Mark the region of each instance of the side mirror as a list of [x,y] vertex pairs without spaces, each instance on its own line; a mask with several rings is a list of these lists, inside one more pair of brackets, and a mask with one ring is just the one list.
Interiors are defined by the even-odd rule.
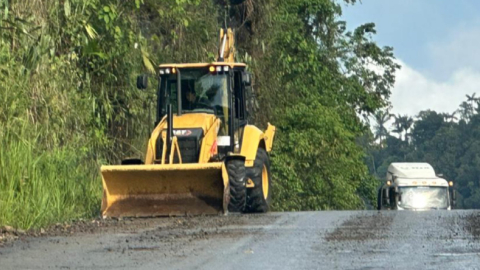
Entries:
[[137,88],[142,90],[147,88],[148,86],[148,76],[146,74],[142,74],[137,77]]
[[389,193],[388,189],[383,189],[385,201],[385,204],[390,205],[390,200]]
[[242,81],[245,85],[246,86],[251,86],[252,81],[252,77],[251,73],[247,72],[242,72]]
[[394,189],[394,193],[395,195],[398,199],[398,201],[402,201],[401,200],[402,191],[399,190],[398,186],[395,186]]
[[456,190],[452,190],[452,207],[456,207]]

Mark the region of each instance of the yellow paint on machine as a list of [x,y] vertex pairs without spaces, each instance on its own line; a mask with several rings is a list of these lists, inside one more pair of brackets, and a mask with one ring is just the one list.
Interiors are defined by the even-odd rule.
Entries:
[[[173,117],[174,129],[182,129],[201,128],[205,134],[205,138],[203,139],[199,163],[205,163],[209,161],[210,157],[210,151],[216,139],[216,133],[220,124],[220,120],[215,117],[214,115],[202,113],[196,113],[194,114],[185,114],[180,116],[174,115]],[[166,117],[164,117],[154,130],[149,141],[145,160],[145,164],[155,164],[155,153],[157,138],[161,135],[165,142],[167,123]]]
[[253,125],[246,125],[244,129],[243,141],[249,143],[243,143],[242,148],[240,154],[246,157],[245,167],[253,167],[256,156],[258,147],[264,147],[267,152],[271,152],[275,133],[275,127],[269,123],[267,129],[264,133],[260,129]]
[[190,164],[150,165],[127,165],[102,166],[101,169],[104,192],[102,203],[102,214],[106,217],[122,217],[131,216],[140,217],[182,215],[215,214],[226,211],[226,188],[222,174],[222,162],[216,163]]

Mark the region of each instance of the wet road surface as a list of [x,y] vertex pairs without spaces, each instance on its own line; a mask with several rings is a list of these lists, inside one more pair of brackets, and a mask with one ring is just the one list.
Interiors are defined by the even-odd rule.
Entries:
[[330,211],[324,212],[273,213],[262,215],[238,215],[178,218],[138,219],[132,220],[96,222],[62,233],[72,235],[64,236],[25,237],[0,249],[0,269],[386,269],[480,269],[480,211],[430,211],[426,212],[364,211]]

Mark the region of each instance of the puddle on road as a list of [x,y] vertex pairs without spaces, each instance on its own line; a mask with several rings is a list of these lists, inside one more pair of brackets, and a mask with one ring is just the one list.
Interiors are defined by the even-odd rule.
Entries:
[[480,252],[476,252],[472,253],[445,253],[433,254],[434,257],[452,257],[469,256],[480,256]]
[[154,247],[129,247],[128,250],[137,251],[151,251],[156,250],[161,248],[157,246]]
[[124,253],[126,251],[152,251],[160,249],[160,247],[158,246],[142,246],[134,247],[128,246],[126,247],[114,247],[116,248],[111,247],[107,247],[103,249],[103,251],[108,252],[120,252]]

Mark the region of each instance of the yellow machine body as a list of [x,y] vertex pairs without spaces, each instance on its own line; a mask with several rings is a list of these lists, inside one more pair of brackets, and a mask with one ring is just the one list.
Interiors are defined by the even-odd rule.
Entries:
[[[228,201],[228,175],[224,172],[225,168],[223,162],[209,162],[216,149],[215,144],[220,120],[211,114],[185,114],[181,116],[174,116],[174,129],[193,128],[202,128],[205,135],[202,141],[199,162],[187,164],[169,164],[156,159],[156,143],[160,135],[165,142],[166,119],[164,118],[157,126],[153,132],[148,144],[147,154],[144,165],[110,165],[101,167],[102,180],[104,189],[101,209],[103,217],[127,217],[131,216],[140,217],[182,215],[216,214],[225,212]],[[265,147],[268,152],[271,150],[275,129],[271,124],[264,133],[253,125],[247,125],[244,129],[242,147],[238,155],[246,157],[245,167],[252,166],[258,147]],[[168,160],[171,153],[162,153],[163,158]],[[177,150],[172,147],[175,156]]]
[[[221,126],[221,120],[213,114],[203,113],[188,113],[179,115],[172,115],[173,124],[172,129],[176,131],[200,129],[204,132],[200,144],[200,150],[198,161],[191,163],[183,163],[180,149],[182,143],[178,138],[181,134],[174,135],[170,147],[166,147],[168,121],[166,115],[153,131],[149,140],[144,164],[130,165],[118,165],[102,166],[101,170],[103,186],[103,195],[101,212],[104,217],[121,217],[134,216],[138,217],[198,214],[215,214],[226,212],[229,199],[229,181],[224,162],[215,158],[218,152],[217,135]],[[269,124],[265,132],[252,125],[247,125],[235,132],[235,136],[242,139],[241,148],[234,151],[231,155],[236,155],[245,160],[245,167],[253,167],[258,147],[264,148],[267,152],[271,151],[275,131],[275,127]],[[173,74],[177,70],[223,66],[228,66],[232,69],[247,67],[242,63],[235,63],[233,55],[235,51],[232,31],[228,28],[227,32],[221,31],[221,48],[218,53],[219,57],[224,62],[181,64],[163,64],[160,68],[169,68]],[[246,188],[253,188],[250,180]],[[162,147],[158,147],[157,143],[163,143]],[[157,153],[157,149],[161,149],[162,153]]]

